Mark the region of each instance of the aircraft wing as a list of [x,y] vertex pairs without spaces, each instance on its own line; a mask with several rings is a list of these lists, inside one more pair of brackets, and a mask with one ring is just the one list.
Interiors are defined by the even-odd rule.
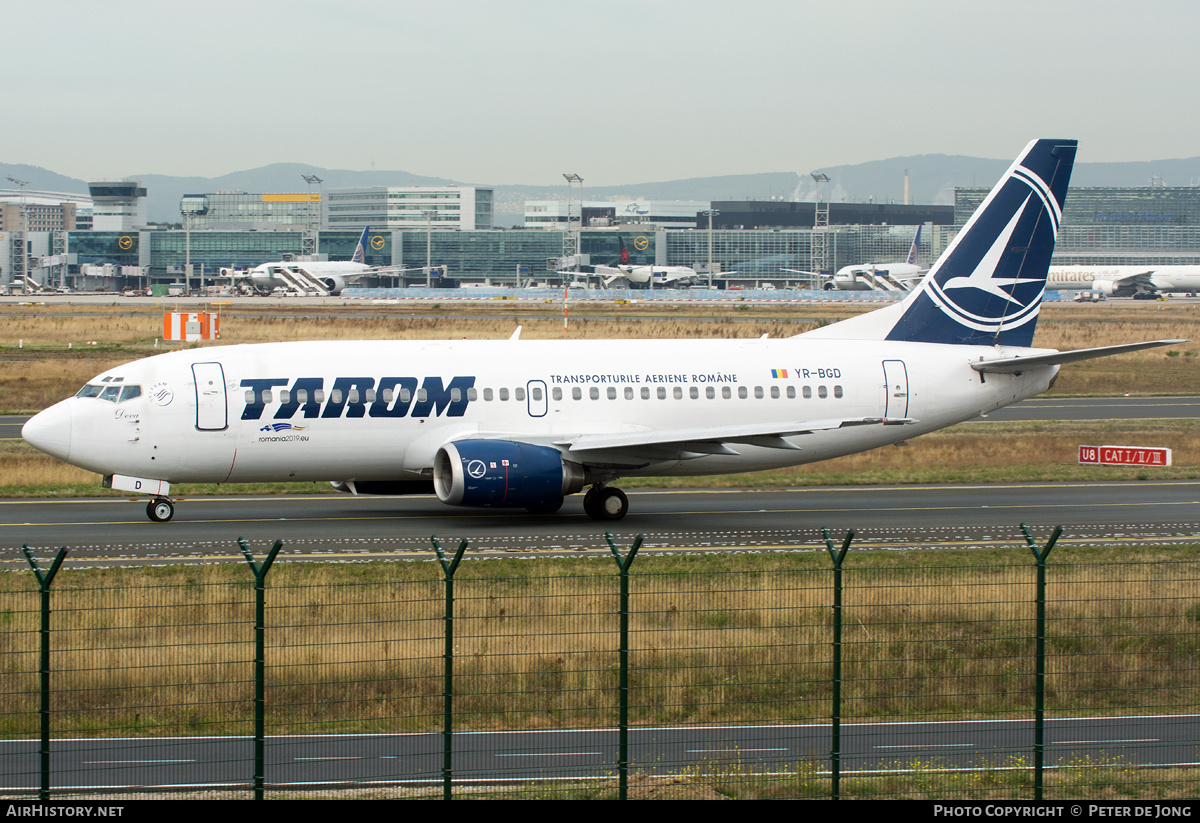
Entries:
[[600,434],[588,434],[552,443],[592,463],[604,460],[606,455],[617,460],[626,460],[639,457],[651,461],[667,459],[685,459],[714,454],[735,455],[739,453],[733,446],[740,444],[770,448],[797,450],[801,448],[783,438],[842,428],[867,425],[901,425],[917,422],[910,418],[893,418],[861,417],[785,423],[736,424],[721,426],[653,430]]
[[1155,287],[1151,279],[1155,269],[1148,269],[1144,271],[1125,275],[1112,281],[1115,287],[1125,287],[1132,286],[1139,289],[1150,290],[1154,290]]
[[1136,351],[1154,347],[1184,343],[1189,341],[1182,339],[1163,340],[1110,346],[1026,356],[989,360],[981,360],[970,364],[973,369],[982,373],[1002,373],[1019,374],[1030,368],[1051,365],[1056,365]]

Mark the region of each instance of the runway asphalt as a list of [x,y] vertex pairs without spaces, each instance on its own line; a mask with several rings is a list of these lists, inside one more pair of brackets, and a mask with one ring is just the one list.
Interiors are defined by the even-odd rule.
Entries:
[[1025,546],[1018,524],[1026,522],[1043,541],[1057,524],[1065,527],[1064,543],[1179,544],[1200,542],[1200,481],[1170,481],[972,485],[815,487],[774,489],[630,490],[630,514],[619,523],[603,524],[586,518],[577,494],[555,515],[532,516],[522,511],[448,508],[429,495],[401,498],[330,496],[207,497],[179,500],[174,521],[158,525],[147,520],[144,499],[78,499],[0,500],[0,568],[24,567],[20,546],[28,543],[40,557],[63,545],[71,549],[69,564],[242,561],[236,538],[245,537],[255,551],[265,552],[276,538],[284,542],[282,557],[297,560],[432,559],[430,536],[436,534],[448,548],[467,538],[472,556],[484,553],[567,554],[609,551],[604,534],[609,529],[620,546],[628,547],[639,533],[646,535],[643,552],[726,550],[758,551],[811,550],[822,547],[820,530],[826,526],[839,536],[852,527],[860,533],[856,550],[914,548],[985,548]]

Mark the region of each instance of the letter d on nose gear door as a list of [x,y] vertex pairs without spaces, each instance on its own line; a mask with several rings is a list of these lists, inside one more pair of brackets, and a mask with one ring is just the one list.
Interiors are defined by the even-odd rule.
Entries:
[[201,431],[222,431],[228,428],[228,417],[225,381],[221,363],[193,363],[192,368],[195,381],[196,397],[196,428]]

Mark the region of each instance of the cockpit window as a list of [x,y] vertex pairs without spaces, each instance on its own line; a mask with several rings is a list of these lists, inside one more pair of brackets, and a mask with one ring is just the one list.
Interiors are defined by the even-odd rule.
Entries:
[[110,385],[98,384],[87,384],[77,393],[75,397],[93,397],[114,403],[127,401],[141,396],[141,386],[134,384],[123,385],[114,381]]

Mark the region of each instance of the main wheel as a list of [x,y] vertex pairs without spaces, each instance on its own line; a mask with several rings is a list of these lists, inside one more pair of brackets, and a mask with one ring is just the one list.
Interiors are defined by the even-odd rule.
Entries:
[[583,500],[583,505],[585,512],[590,519],[597,520],[603,519],[599,509],[599,502],[604,490],[601,487],[593,486],[585,494]]
[[166,522],[172,519],[174,512],[174,505],[169,499],[163,498],[156,498],[147,505],[147,514],[150,520],[156,522]]
[[628,513],[628,502],[627,497],[621,490],[616,488],[606,487],[598,497],[597,503],[594,507],[598,515],[594,519],[613,521],[621,520]]

